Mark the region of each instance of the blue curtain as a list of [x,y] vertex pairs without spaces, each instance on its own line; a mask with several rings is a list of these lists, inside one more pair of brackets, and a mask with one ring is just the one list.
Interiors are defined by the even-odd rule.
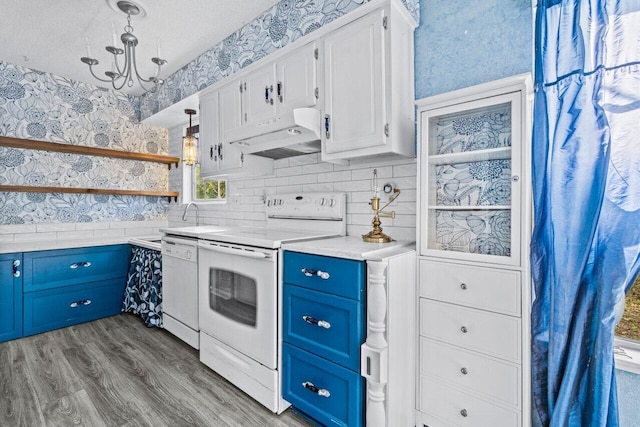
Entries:
[[614,307],[631,287],[640,265],[640,0],[620,0],[541,0],[538,4],[535,41],[535,91],[533,149],[534,227],[531,258],[535,293],[532,311],[532,343],[534,419],[551,426],[618,426],[616,389],[613,357]]
[[140,315],[147,326],[163,327],[162,308],[162,259],[161,252],[159,251],[137,246],[131,246],[132,256],[130,265],[127,277],[127,281],[122,308],[122,312],[130,312]]

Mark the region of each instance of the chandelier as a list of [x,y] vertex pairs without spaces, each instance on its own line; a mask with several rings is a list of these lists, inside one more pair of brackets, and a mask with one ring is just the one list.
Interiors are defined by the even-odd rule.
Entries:
[[[81,61],[89,66],[90,71],[93,76],[100,81],[104,82],[111,83],[114,89],[119,90],[123,88],[125,84],[129,87],[134,86],[134,77],[145,91],[155,89],[157,85],[163,82],[159,77],[162,65],[167,64],[166,60],[160,58],[159,47],[158,48],[158,57],[151,58],[151,61],[157,65],[157,68],[155,76],[145,79],[141,77],[138,71],[136,62],[135,49],[138,44],[138,39],[133,33],[133,28],[131,25],[131,16],[140,14],[140,8],[134,3],[127,1],[118,1],[117,6],[121,11],[127,14],[127,24],[124,28],[124,32],[120,37],[125,49],[116,46],[116,35],[114,31],[113,36],[113,46],[106,46],[105,49],[113,55],[111,71],[106,71],[104,74],[110,79],[104,79],[99,77],[94,73],[93,66],[99,64],[98,60],[91,57],[90,48],[87,41],[87,57],[81,57]],[[124,54],[124,63],[121,68],[118,57]],[[153,84],[153,87],[147,88],[144,83]]]

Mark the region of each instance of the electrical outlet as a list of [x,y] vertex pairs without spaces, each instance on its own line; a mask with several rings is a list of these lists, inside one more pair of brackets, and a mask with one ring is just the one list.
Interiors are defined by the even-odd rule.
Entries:
[[241,195],[239,194],[233,194],[235,195],[231,195],[230,198],[231,203],[236,205],[241,203]]

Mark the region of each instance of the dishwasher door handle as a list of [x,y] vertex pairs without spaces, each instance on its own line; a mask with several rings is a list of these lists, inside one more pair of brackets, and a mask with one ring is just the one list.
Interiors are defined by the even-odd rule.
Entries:
[[198,243],[198,248],[210,251],[240,256],[257,259],[263,259],[270,258],[272,257],[262,252],[260,252],[238,248],[205,244]]

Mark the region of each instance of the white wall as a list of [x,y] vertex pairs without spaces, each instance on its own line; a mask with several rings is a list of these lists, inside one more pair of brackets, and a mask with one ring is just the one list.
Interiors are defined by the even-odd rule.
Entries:
[[[381,186],[388,182],[401,190],[399,197],[387,210],[396,210],[396,219],[381,218],[383,231],[397,240],[415,240],[416,208],[416,159],[391,160],[361,163],[344,166],[320,161],[318,153],[276,160],[274,164],[274,175],[260,178],[229,178],[227,192],[228,202],[224,204],[200,204],[199,211],[201,224],[253,226],[263,225],[266,220],[263,201],[265,195],[293,192],[334,191],[347,193],[347,235],[363,235],[371,229],[372,211],[369,205],[372,172],[375,167],[378,172],[378,181]],[[187,223],[181,220],[185,205],[170,203],[168,217],[169,225],[173,227],[196,224],[194,211],[189,211]],[[181,126],[169,130],[169,155],[181,157],[180,146],[183,133]],[[169,185],[170,191],[182,191],[182,171],[183,167],[182,163],[179,168],[170,170]],[[386,203],[386,195],[382,201]]]

